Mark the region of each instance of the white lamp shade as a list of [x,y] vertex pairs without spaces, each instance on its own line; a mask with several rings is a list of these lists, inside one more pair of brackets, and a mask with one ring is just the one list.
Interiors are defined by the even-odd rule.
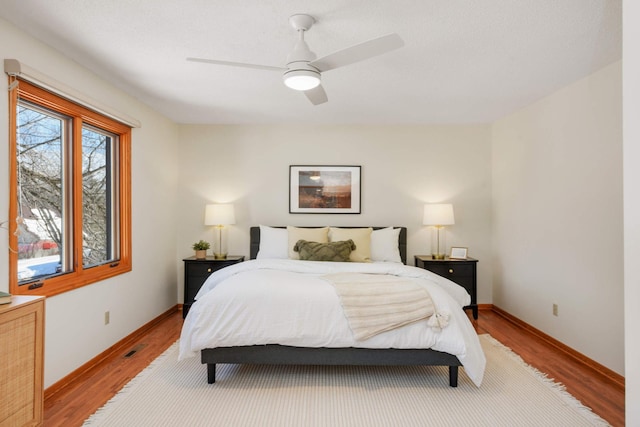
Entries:
[[205,218],[204,225],[228,225],[235,224],[235,219],[234,208],[233,204],[207,204],[205,211]]
[[453,208],[452,204],[424,204],[424,215],[423,224],[426,225],[436,226],[451,225],[455,224]]

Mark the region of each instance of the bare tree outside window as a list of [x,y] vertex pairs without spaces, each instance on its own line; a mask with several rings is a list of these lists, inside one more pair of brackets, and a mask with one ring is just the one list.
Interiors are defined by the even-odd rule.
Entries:
[[65,243],[64,234],[65,228],[62,222],[63,210],[63,164],[65,157],[62,141],[67,121],[64,117],[21,104],[18,109],[17,138],[18,168],[18,199],[19,215],[23,218],[18,235],[19,280],[27,280],[62,271],[61,261]]
[[[72,131],[69,118],[27,103],[19,103],[17,117],[18,197],[19,215],[23,218],[18,237],[18,281],[26,281],[67,272],[73,269],[72,227],[73,213],[69,201],[73,193],[73,177],[65,172],[68,162],[73,162],[72,146],[68,141]],[[117,246],[112,243],[118,237],[113,232],[113,222],[117,220],[117,171],[113,170],[113,156],[117,154],[117,136],[86,125],[82,129],[82,248],[83,264],[85,268],[103,264],[117,257]]]
[[102,264],[115,258],[113,240],[118,236],[113,234],[114,228],[112,223],[116,218],[117,207],[114,202],[119,198],[113,196],[117,187],[114,182],[115,177],[112,168],[112,157],[117,147],[113,142],[114,136],[93,128],[83,127],[82,151],[83,165],[82,169],[83,181],[83,258],[85,267]]

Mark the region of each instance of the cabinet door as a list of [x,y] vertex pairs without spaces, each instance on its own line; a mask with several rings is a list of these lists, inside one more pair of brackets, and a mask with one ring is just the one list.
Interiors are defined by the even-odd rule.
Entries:
[[32,297],[13,297],[15,302],[5,306],[0,306],[0,426],[32,426],[41,425],[43,414],[43,377],[44,299]]

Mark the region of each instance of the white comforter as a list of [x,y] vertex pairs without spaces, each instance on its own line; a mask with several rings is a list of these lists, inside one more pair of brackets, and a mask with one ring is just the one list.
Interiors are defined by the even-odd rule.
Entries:
[[[470,297],[465,290],[447,279],[425,270],[396,263],[345,263],[263,259],[244,262],[214,272],[203,285],[185,320],[180,340],[180,360],[191,357],[204,348],[269,344],[310,347],[418,348],[428,348],[456,355],[463,365],[468,376],[478,387],[481,383],[486,361],[475,330],[461,307],[470,303]],[[363,341],[355,341],[333,285],[318,277],[325,274],[342,272],[388,274],[404,277],[418,278],[429,292],[438,312],[450,314],[448,326],[440,330],[429,327],[426,320],[407,325],[372,337]]]

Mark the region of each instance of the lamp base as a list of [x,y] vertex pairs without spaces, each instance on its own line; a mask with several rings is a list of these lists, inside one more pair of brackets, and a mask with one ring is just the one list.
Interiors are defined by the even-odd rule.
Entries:
[[227,258],[227,253],[214,253],[214,259],[222,260]]
[[431,247],[432,259],[437,260],[445,260],[446,242],[446,234],[443,226],[434,226],[432,230],[431,239]]

